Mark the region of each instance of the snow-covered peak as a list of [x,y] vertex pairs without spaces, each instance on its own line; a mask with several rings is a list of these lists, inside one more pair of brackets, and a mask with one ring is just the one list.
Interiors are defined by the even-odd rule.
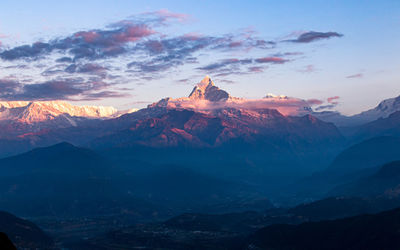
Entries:
[[45,101],[23,102],[17,102],[13,101],[11,102],[0,102],[0,120],[15,120],[24,123],[32,123],[41,122],[54,119],[59,116],[81,117],[90,118],[108,118],[117,114],[117,110],[113,107],[95,106],[76,106],[64,101]]
[[225,91],[215,86],[213,82],[209,76],[206,76],[201,82],[196,85],[192,91],[189,96],[190,99],[204,100],[213,101],[221,101],[226,100],[230,97],[228,93]]
[[198,88],[203,88],[205,89],[208,85],[215,86],[214,83],[208,75],[206,75],[197,85]]
[[389,116],[391,114],[397,111],[400,111],[400,96],[397,97],[384,100],[378,104],[375,108],[368,110],[354,116],[352,117],[361,121],[362,122],[367,122],[375,120],[381,118],[385,118]]

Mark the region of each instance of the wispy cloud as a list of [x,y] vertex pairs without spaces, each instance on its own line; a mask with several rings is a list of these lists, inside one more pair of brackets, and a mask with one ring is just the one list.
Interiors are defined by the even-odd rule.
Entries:
[[[323,105],[321,105],[315,108],[315,111],[320,111],[333,109],[339,104],[338,100],[341,98],[338,96],[331,96],[333,97],[328,97],[326,101],[328,102]],[[323,103],[322,101],[321,104]]]
[[307,65],[302,68],[303,69],[298,70],[299,72],[304,73],[311,73],[316,71],[316,69],[314,65]]
[[363,74],[361,73],[358,73],[356,74],[351,75],[345,77],[347,78],[351,78],[349,79],[354,78],[362,78],[363,76]]
[[119,97],[127,95],[116,91],[104,91],[105,88],[109,87],[109,84],[101,81],[83,81],[83,79],[75,78],[71,78],[69,79],[62,79],[32,84],[25,84],[17,81],[5,79],[0,79],[0,99],[12,101],[10,100],[70,100],[79,95],[81,100],[92,100],[110,97]]
[[290,61],[281,57],[261,57],[263,58],[259,58],[255,59],[255,62],[260,63],[267,63],[278,64],[282,64],[287,62]]
[[327,39],[335,37],[342,37],[343,35],[339,33],[335,32],[324,32],[308,31],[310,32],[305,32],[299,35],[297,38],[288,40],[284,40],[285,42],[302,43],[308,43],[324,39]]
[[[284,44],[258,37],[253,29],[239,30],[235,32],[214,35],[193,33],[175,34],[164,33],[167,26],[178,24],[185,25],[193,20],[188,14],[178,13],[163,9],[132,16],[124,20],[112,23],[100,29],[83,30],[67,35],[49,40],[41,40],[37,42],[13,47],[0,47],[0,60],[6,65],[2,67],[0,86],[5,91],[0,94],[0,99],[19,99],[24,100],[33,99],[81,99],[123,96],[124,90],[119,90],[114,86],[135,80],[137,85],[162,77],[166,74],[178,71],[184,65],[191,70],[214,75],[222,78],[230,75],[262,73],[269,67],[281,65],[299,59],[295,56],[303,55],[301,51],[278,53],[265,53]],[[334,32],[308,32],[300,34],[296,39],[288,40],[295,43],[305,43],[342,35]],[[214,62],[203,63],[204,58],[213,57]],[[261,53],[266,56],[257,58]]]
[[338,100],[341,98],[338,96],[335,96],[327,98],[327,102],[331,104],[336,104],[334,105],[338,104]]

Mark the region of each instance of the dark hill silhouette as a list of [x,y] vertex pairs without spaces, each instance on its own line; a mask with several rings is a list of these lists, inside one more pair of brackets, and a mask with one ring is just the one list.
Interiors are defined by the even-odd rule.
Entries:
[[369,176],[360,179],[337,187],[330,192],[331,195],[344,195],[349,196],[370,197],[389,198],[393,200],[396,199],[400,200],[400,161],[394,161],[381,166],[377,172]]
[[[0,236],[0,243],[1,249],[9,249],[3,247],[11,247],[12,243],[19,249],[49,249],[53,247],[54,243],[52,239],[40,229],[40,228],[30,221],[19,218],[9,213],[0,211],[0,232],[4,232]],[[5,237],[8,237],[11,242],[7,241]]]
[[35,149],[29,152],[0,160],[0,206],[4,209],[20,215],[33,216],[53,216],[62,217],[66,216],[103,215],[119,213],[125,209],[129,210],[133,209],[138,210],[136,214],[140,217],[144,214],[151,215],[154,211],[152,205],[136,198],[129,194],[128,182],[121,171],[96,153],[88,149],[76,147],[68,143],[61,143],[53,146]]
[[377,214],[367,215],[363,215],[341,219],[326,221],[304,223],[299,225],[288,225],[280,224],[269,226],[258,231],[251,237],[247,246],[251,246],[255,249],[279,249],[284,250],[288,249],[292,250],[303,249],[349,249],[353,250],[370,249],[400,249],[400,209],[396,209]]

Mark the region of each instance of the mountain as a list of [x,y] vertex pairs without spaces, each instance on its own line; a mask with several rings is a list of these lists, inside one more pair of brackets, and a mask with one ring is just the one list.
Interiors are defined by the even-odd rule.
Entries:
[[97,126],[102,121],[106,119],[114,118],[122,114],[112,107],[94,106],[75,106],[63,101],[39,101],[33,102],[15,101],[9,102],[0,102],[0,157],[3,157],[25,152],[36,147],[48,146],[57,143],[74,138],[77,133],[69,134],[67,131],[61,132],[67,129],[76,128],[79,134],[78,138],[86,138],[87,133],[83,128],[89,126]]
[[122,172],[102,157],[90,150],[73,146],[67,143],[61,143],[53,146],[35,149],[29,152],[0,160],[0,208],[25,216],[56,216],[60,218],[65,216],[70,217],[105,215],[124,213],[122,211],[129,213],[132,209],[136,211],[134,218],[141,218],[152,215],[154,206],[131,195],[129,191],[133,186]]
[[284,96],[277,96],[269,94],[263,98],[255,99],[249,99],[234,97],[225,91],[217,87],[211,79],[211,78],[207,76],[196,85],[188,97],[183,97],[174,99],[169,97],[163,99],[148,106],[150,108],[183,109],[194,110],[192,111],[207,113],[226,108],[242,109],[247,110],[270,109],[274,109],[286,116],[290,115],[293,116],[300,116],[309,114],[311,109],[308,101],[297,98]]
[[2,249],[9,250],[15,250],[17,249],[5,233],[1,232],[0,233],[0,246]]
[[115,117],[118,114],[116,109],[112,107],[94,106],[75,106],[63,101],[38,101],[36,102],[0,102],[0,126],[1,130],[0,135],[0,139],[16,139],[42,133],[46,133],[49,131],[47,130],[64,128],[73,126],[77,126],[88,119],[103,119]]
[[258,231],[251,236],[243,249],[289,249],[293,250],[300,249],[350,249],[354,250],[359,249],[400,249],[400,209],[393,210],[369,215],[362,215],[341,219],[316,222],[310,222],[297,225],[289,225],[279,224],[266,227]]
[[[365,124],[370,123],[376,120],[380,120],[388,117],[394,113],[400,111],[400,95],[398,97],[387,99],[380,102],[376,107],[352,116],[347,116],[343,115],[339,112],[335,111],[326,111],[318,112],[312,111],[311,114],[320,119],[327,122],[333,122],[337,126],[347,130],[350,127],[356,127],[361,126]],[[355,131],[350,130],[351,133]]]
[[365,123],[370,122],[376,120],[380,118],[386,118],[390,115],[398,111],[400,111],[400,96],[399,95],[398,97],[387,99],[380,102],[375,108],[365,111],[353,116],[353,119],[357,120],[360,123]]
[[315,172],[314,173],[291,184],[284,188],[284,194],[280,198],[282,202],[286,202],[290,205],[309,199],[320,199],[329,196],[334,196],[335,194],[329,192],[336,187],[350,183],[369,176],[377,172],[380,166],[391,161],[400,160],[400,137],[383,136],[369,139],[353,145],[345,149],[336,156],[326,168]]
[[337,187],[333,189],[330,193],[330,195],[339,195],[365,197],[369,197],[388,198],[392,200],[398,200],[400,204],[400,161],[394,161],[381,166],[377,172],[369,176],[360,179]]
[[111,117],[117,113],[117,110],[112,107],[94,106],[75,106],[63,101],[45,101],[23,102],[0,102],[0,120],[15,120],[22,123],[32,124],[33,123],[42,122],[55,119],[56,117],[67,114],[71,117],[100,118],[107,118]]
[[[328,220],[332,220],[361,214],[381,212],[383,208],[373,201],[360,198],[330,198],[297,206],[293,208],[271,208],[256,212],[248,211],[237,213],[208,214],[202,213],[187,213],[179,215],[162,222],[150,223],[127,227],[78,242],[71,248],[80,249],[91,248],[95,249],[102,248],[108,249],[118,245],[121,249],[133,245],[151,249],[281,249],[279,248],[258,248],[253,244],[258,244],[266,237],[258,234],[267,228],[272,227],[278,230],[282,227],[294,227],[302,223],[313,221],[319,221],[324,223]],[[274,236],[280,232],[271,231]]]
[[[94,139],[110,137],[111,145],[127,132],[130,140],[118,144],[139,144],[149,146],[163,147],[172,145],[179,146],[201,147],[216,146],[235,141],[242,141],[249,143],[270,140],[268,147],[278,151],[276,143],[289,144],[287,149],[281,145],[279,150],[292,151],[291,147],[299,147],[304,144],[344,140],[335,126],[321,121],[307,114],[309,108],[307,101],[289,97],[268,95],[264,98],[258,99],[245,99],[230,96],[227,92],[217,87],[209,77],[205,77],[202,81],[195,86],[189,96],[175,99],[166,98],[154,103],[143,109],[112,118],[117,113],[112,109],[96,107],[83,107],[73,106],[63,102],[36,102],[32,103],[18,102],[4,104],[4,119],[0,124],[0,156],[6,156],[26,151],[35,147],[48,146],[63,141],[67,141],[77,145],[93,145],[104,139]],[[146,129],[153,132],[141,134],[142,138],[132,139],[130,135],[139,134]],[[178,119],[186,119],[186,125]],[[156,133],[151,126],[160,130]],[[187,116],[192,118],[183,118],[185,111]],[[286,141],[293,136],[293,142]],[[106,120],[102,120],[97,118],[111,118]],[[95,140],[96,143],[88,143]]]
[[[95,140],[92,144],[101,144],[104,140],[104,145],[127,144],[138,144],[158,147],[184,145],[197,146],[217,146],[234,139],[250,142],[254,142],[256,137],[261,137],[265,136],[278,138],[291,137],[314,143],[325,141],[339,141],[343,138],[335,126],[321,121],[310,115],[300,115],[294,111],[305,108],[292,103],[299,100],[287,97],[275,96],[270,95],[263,99],[251,101],[230,96],[227,92],[216,87],[211,79],[207,76],[199,83],[195,87],[189,96],[176,99],[166,98],[150,105],[147,108],[106,121],[102,125],[108,128],[108,135]],[[288,108],[283,104],[289,100]],[[291,112],[297,115],[287,115]],[[111,144],[105,141],[111,140]]]
[[[285,116],[274,110],[263,109],[257,110],[246,110],[227,108],[207,113],[185,110],[170,109],[165,113],[153,118],[132,121],[127,128],[93,140],[87,145],[91,148],[102,151],[117,161],[134,158],[138,160],[161,164],[167,164],[189,166],[194,169],[218,175],[247,178],[246,176],[251,175],[261,180],[261,176],[269,175],[269,177],[284,174],[294,176],[300,173],[308,172],[319,167],[321,162],[327,162],[337,151],[343,141],[343,137],[334,125],[323,122],[311,116],[295,117]],[[293,170],[293,165],[299,166]],[[309,164],[311,157],[313,162]]]
[[[40,228],[30,221],[19,218],[11,214],[6,212],[0,211],[0,231],[7,235],[13,244],[19,249],[51,249],[54,247],[54,243],[52,239],[40,229]],[[4,235],[0,235],[0,245],[1,249],[10,249],[8,248],[4,248],[3,241]]]
[[365,139],[378,136],[395,136],[400,137],[400,110],[391,114],[385,118],[380,118],[374,121],[370,122],[358,127],[353,136],[354,140],[358,140]]
[[227,99],[231,97],[230,96],[226,91],[220,89],[214,85],[214,83],[209,76],[207,76],[196,86],[195,86],[191,93],[190,92],[189,99],[203,100],[214,101],[228,100]]
[[337,156],[327,170],[327,172],[334,173],[348,173],[359,170],[368,168],[377,167],[385,163],[395,160],[400,160],[400,137],[384,136],[372,138],[356,144],[346,149]]

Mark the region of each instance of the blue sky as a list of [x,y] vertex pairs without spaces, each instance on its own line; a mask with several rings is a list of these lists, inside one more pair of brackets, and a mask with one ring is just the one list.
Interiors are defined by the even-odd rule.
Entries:
[[[1,45],[0,98],[5,100],[24,99],[64,99],[75,100],[79,103],[112,105],[122,109],[140,107],[167,96],[176,97],[186,96],[192,88],[205,74],[209,74],[217,85],[238,97],[260,98],[269,93],[282,94],[307,99],[319,99],[327,104],[327,98],[339,95],[338,104],[334,108],[346,114],[351,114],[375,106],[380,100],[400,95],[400,1],[324,1],[93,1],[2,1],[0,12],[0,39]],[[66,38],[89,38],[85,35],[93,34],[120,39],[111,45],[125,51],[96,57],[70,53],[79,46],[70,42],[67,49],[59,50],[60,46],[66,44]],[[21,56],[21,46],[32,46],[36,41],[50,46],[52,51]],[[149,41],[178,46],[166,54],[149,49]],[[126,33],[118,33],[122,28],[124,32],[130,27],[141,27],[133,37],[125,37]],[[108,49],[103,39],[94,45],[91,39],[81,46],[100,46],[101,51]],[[318,39],[300,43],[300,35],[309,33]],[[183,41],[188,50],[178,50]],[[59,61],[63,57],[70,57],[69,61]],[[256,41],[264,41],[262,47]],[[279,57],[282,61],[273,61]]]

